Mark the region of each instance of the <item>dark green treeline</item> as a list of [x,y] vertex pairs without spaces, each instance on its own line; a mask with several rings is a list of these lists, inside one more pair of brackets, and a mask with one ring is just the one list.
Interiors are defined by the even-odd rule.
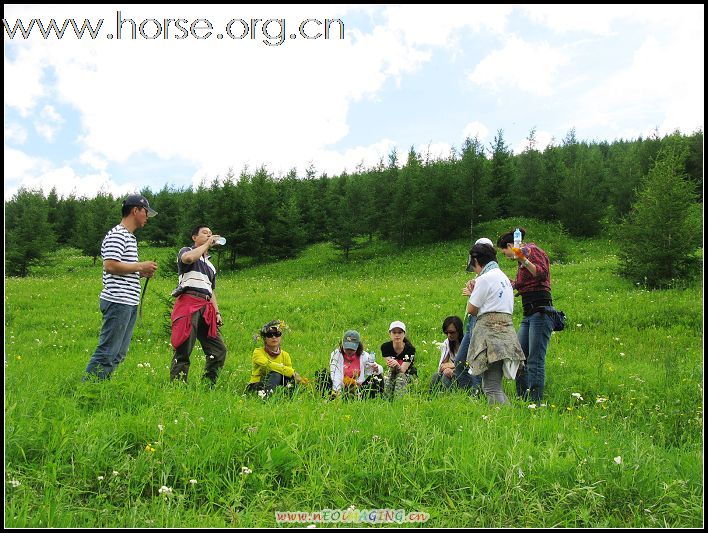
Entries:
[[[284,177],[276,177],[265,168],[236,175],[232,172],[196,189],[165,188],[155,192],[147,187],[141,191],[159,213],[138,235],[139,239],[170,247],[188,245],[191,226],[203,222],[228,239],[220,267],[226,269],[234,266],[237,257],[248,256],[259,262],[294,256],[307,245],[328,240],[346,256],[364,238],[378,237],[402,246],[453,239],[469,235],[476,224],[503,217],[518,216],[561,222],[571,235],[592,236],[621,223],[628,216],[663,145],[679,142],[686,149],[683,165],[693,202],[702,202],[703,172],[703,132],[687,136],[677,132],[669,136],[610,142],[578,142],[572,129],[561,143],[537,151],[534,130],[529,135],[529,148],[515,156],[499,130],[492,144],[486,147],[476,139],[469,139],[447,159],[427,159],[412,149],[404,155],[393,152],[375,167],[330,177],[311,166],[302,177],[293,170]],[[58,197],[54,190],[46,198],[41,192],[22,189],[5,203],[6,245],[6,274],[26,276],[27,268],[56,246],[73,245],[95,260],[100,257],[100,245],[105,232],[120,220],[120,198],[100,194],[97,198]]]

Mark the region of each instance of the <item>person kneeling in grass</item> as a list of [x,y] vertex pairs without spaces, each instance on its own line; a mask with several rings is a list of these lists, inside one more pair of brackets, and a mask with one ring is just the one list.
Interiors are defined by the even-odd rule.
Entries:
[[278,320],[274,320],[264,325],[260,331],[260,335],[264,342],[264,346],[254,349],[252,357],[253,367],[250,380],[246,390],[250,392],[256,392],[263,397],[270,396],[279,386],[288,389],[292,389],[296,383],[304,382],[302,377],[294,370],[289,353],[281,349],[282,323]]
[[414,365],[414,360],[416,351],[414,347],[406,336],[406,327],[404,323],[400,321],[393,321],[389,327],[389,333],[391,340],[381,345],[381,351],[388,367],[388,371],[384,378],[384,395],[391,400],[404,394],[408,385],[413,378],[417,377],[417,371]]
[[329,373],[326,369],[321,369],[317,374],[317,384],[320,391],[325,395],[335,397],[341,394],[346,397],[371,398],[381,394],[383,389],[383,367],[375,362],[375,354],[366,352],[359,333],[353,329],[345,332],[342,342],[330,355]]

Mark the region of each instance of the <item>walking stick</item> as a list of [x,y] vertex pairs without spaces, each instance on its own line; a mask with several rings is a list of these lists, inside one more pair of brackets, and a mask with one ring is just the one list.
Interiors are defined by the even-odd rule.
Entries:
[[[151,278],[149,276],[146,280],[142,290],[139,307],[138,313],[138,317],[141,321],[142,319],[142,313],[144,298],[145,293],[149,282]],[[158,261],[157,260],[156,258],[154,262]]]

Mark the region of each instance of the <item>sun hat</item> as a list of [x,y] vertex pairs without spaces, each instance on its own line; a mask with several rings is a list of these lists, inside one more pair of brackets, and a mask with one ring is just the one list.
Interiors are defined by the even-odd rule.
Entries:
[[406,332],[406,328],[405,324],[401,321],[394,321],[390,324],[389,328],[389,332],[394,329],[396,328],[400,328],[405,334]]

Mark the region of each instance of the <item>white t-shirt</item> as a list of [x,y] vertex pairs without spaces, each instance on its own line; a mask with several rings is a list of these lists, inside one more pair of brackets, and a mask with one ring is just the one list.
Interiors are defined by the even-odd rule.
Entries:
[[514,298],[511,282],[501,269],[495,268],[480,276],[476,280],[474,288],[469,300],[470,303],[479,309],[478,316],[489,312],[497,312],[513,314]]

